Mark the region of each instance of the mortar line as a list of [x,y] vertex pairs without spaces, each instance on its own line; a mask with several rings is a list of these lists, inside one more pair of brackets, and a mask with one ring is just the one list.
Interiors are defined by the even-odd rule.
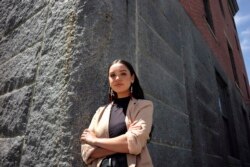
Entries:
[[193,151],[190,149],[181,147],[173,145],[170,145],[166,143],[160,143],[153,141],[150,142],[150,143],[161,146],[166,146],[167,147],[174,148],[187,151]]
[[181,112],[180,109],[178,109],[168,104],[160,99],[153,96],[153,95],[148,94],[146,95],[152,98],[160,103],[164,106],[168,107],[174,111],[172,112],[175,112],[187,118],[189,118],[189,114],[185,113],[186,112]]
[[6,96],[7,96],[20,90],[26,87],[28,87],[33,85],[36,83],[33,81],[27,84],[25,84],[20,87],[16,89],[14,89],[11,91],[5,92],[7,93],[0,94],[0,98]]
[[148,23],[147,22],[143,17],[139,16],[137,16],[141,19],[139,20],[142,20],[144,23],[152,32],[153,33],[165,44],[167,45],[168,49],[169,49],[174,53],[177,55],[178,55],[180,54],[176,53],[176,51],[170,47],[168,43],[155,29]]

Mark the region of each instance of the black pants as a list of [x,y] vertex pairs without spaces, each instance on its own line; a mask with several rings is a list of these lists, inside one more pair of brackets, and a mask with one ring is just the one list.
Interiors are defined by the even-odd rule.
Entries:
[[100,167],[128,167],[127,163],[127,159],[126,154],[115,154],[111,156],[109,156],[103,159],[101,164]]

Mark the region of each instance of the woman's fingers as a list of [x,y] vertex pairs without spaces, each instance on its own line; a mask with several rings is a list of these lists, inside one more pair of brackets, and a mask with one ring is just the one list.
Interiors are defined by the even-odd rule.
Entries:
[[85,129],[81,135],[80,137],[80,141],[84,143],[91,144],[93,144],[91,143],[95,140],[96,136],[95,133],[89,130],[90,129]]
[[83,132],[83,133],[86,132],[90,132],[90,130],[89,129],[85,129]]

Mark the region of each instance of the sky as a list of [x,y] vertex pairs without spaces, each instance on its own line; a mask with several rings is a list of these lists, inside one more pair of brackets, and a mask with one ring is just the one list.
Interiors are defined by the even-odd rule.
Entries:
[[237,0],[238,6],[239,6],[239,10],[234,17],[237,29],[241,47],[243,56],[244,58],[246,68],[248,76],[249,84],[250,82],[250,0]]

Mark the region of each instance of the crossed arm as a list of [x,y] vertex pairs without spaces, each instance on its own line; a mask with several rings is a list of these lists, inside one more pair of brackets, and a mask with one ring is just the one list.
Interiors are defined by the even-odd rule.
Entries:
[[99,158],[114,154],[115,153],[129,153],[127,139],[126,135],[121,135],[117,137],[111,138],[100,138],[96,137],[94,133],[88,129],[85,129],[81,136],[80,140],[84,143],[88,144],[92,146],[96,146],[97,147],[90,156],[95,159],[95,158]]

